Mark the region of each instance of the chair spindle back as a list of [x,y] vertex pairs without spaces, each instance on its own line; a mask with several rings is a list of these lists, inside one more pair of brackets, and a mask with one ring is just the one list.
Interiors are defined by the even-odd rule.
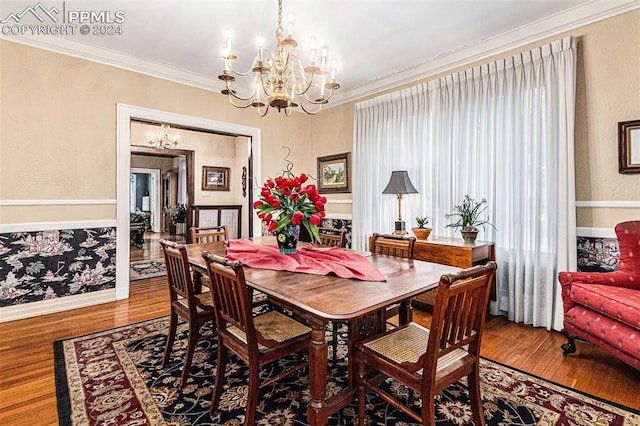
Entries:
[[345,229],[341,229],[324,227],[319,227],[318,230],[321,245],[329,247],[337,247],[344,248],[346,244],[346,236]]
[[174,242],[161,239],[159,242],[163,249],[171,300],[175,301],[179,296],[185,298],[188,302],[190,309],[192,306],[195,310],[195,300],[194,289],[190,272],[188,257],[185,246]]
[[416,239],[414,236],[403,236],[391,234],[386,234],[382,235],[377,233],[374,233],[371,238],[370,251],[373,253],[406,258],[413,258],[413,252]]
[[197,227],[191,227],[191,242],[197,244],[215,242],[228,240],[228,229],[227,225],[218,225],[220,226]]
[[490,262],[486,265],[473,267],[462,271],[457,274],[444,274],[439,283],[430,332],[427,354],[434,354],[425,361],[435,363],[430,366],[425,365],[425,371],[432,371],[426,368],[434,368],[438,359],[450,352],[468,345],[467,351],[471,354],[479,356],[481,337],[485,319],[490,287],[496,267],[495,262]]
[[211,285],[218,324],[228,323],[236,327],[246,334],[248,345],[255,345],[256,336],[252,314],[252,307],[241,263],[232,261],[205,251],[202,255],[206,262]]

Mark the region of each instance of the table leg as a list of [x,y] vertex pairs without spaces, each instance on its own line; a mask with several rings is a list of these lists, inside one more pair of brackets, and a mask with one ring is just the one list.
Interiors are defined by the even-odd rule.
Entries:
[[311,335],[311,341],[309,347],[309,385],[311,397],[307,411],[307,420],[310,425],[326,425],[328,418],[328,409],[325,404],[325,396],[327,384],[328,360],[328,348],[325,338],[325,322],[315,319],[310,319],[310,325],[312,330]]
[[413,315],[413,309],[411,305],[411,300],[401,302],[399,309],[399,325],[403,325],[407,324],[412,321]]
[[201,272],[194,270],[193,273],[193,280],[194,290],[196,294],[198,294],[202,293],[202,276]]

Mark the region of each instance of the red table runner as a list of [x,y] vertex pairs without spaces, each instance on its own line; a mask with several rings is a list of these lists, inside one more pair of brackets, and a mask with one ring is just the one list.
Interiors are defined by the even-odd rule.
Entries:
[[356,252],[335,247],[323,248],[311,246],[298,248],[297,254],[282,255],[276,245],[260,245],[248,240],[229,240],[227,248],[227,259],[234,261],[238,261],[247,266],[257,268],[314,274],[319,275],[327,275],[332,273],[342,278],[354,278],[366,281],[386,281],[386,277],[380,272],[363,256]]

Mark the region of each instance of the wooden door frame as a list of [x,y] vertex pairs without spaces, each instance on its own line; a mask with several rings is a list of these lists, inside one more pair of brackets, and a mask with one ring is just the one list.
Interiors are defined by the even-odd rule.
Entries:
[[[174,149],[160,149],[152,147],[131,145],[131,155],[138,155],[155,156],[173,158],[185,156],[186,162],[187,195],[186,206],[187,204],[186,229],[189,230],[192,225],[194,198],[194,150]],[[189,232],[186,232],[185,237],[189,242]]]
[[[131,121],[140,121],[170,123],[191,128],[214,131],[223,134],[250,137],[252,153],[251,159],[253,175],[251,177],[258,182],[262,182],[261,171],[261,129],[259,128],[201,118],[119,103],[115,106],[117,110],[116,118],[117,144],[116,167],[116,237],[116,300],[124,299],[129,297],[130,225],[129,202],[129,181],[131,150]],[[261,235],[261,225],[259,221],[253,220],[253,235]],[[252,206],[253,200],[249,199],[249,206]]]

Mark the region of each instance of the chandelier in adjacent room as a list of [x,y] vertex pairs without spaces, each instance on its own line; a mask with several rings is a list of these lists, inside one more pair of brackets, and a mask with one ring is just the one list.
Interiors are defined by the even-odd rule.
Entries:
[[[327,104],[334,90],[338,90],[340,86],[335,79],[337,61],[333,60],[329,70],[327,66],[327,50],[323,48],[319,57],[315,40],[311,40],[309,64],[305,67],[293,50],[298,44],[292,35],[293,15],[289,14],[287,33],[285,37],[282,25],[282,0],[278,0],[278,17],[276,35],[276,51],[274,52],[264,47],[262,35],[258,39],[258,49],[250,70],[245,72],[240,72],[233,68],[233,62],[239,58],[232,52],[230,31],[226,30],[223,56],[224,62],[224,71],[218,78],[226,83],[223,92],[234,106],[240,108],[255,107],[261,116],[265,116],[270,107],[277,108],[278,112],[283,110],[288,117],[294,107],[300,106],[306,114],[316,114]],[[234,75],[242,77],[251,75],[253,80],[252,93],[246,97],[240,96],[231,84],[237,79]],[[320,63],[315,62],[319,59]]]
[[159,149],[172,149],[177,147],[178,143],[178,139],[176,135],[170,135],[171,127],[167,124],[160,124],[160,130],[156,136],[149,139],[148,143],[152,146]]

